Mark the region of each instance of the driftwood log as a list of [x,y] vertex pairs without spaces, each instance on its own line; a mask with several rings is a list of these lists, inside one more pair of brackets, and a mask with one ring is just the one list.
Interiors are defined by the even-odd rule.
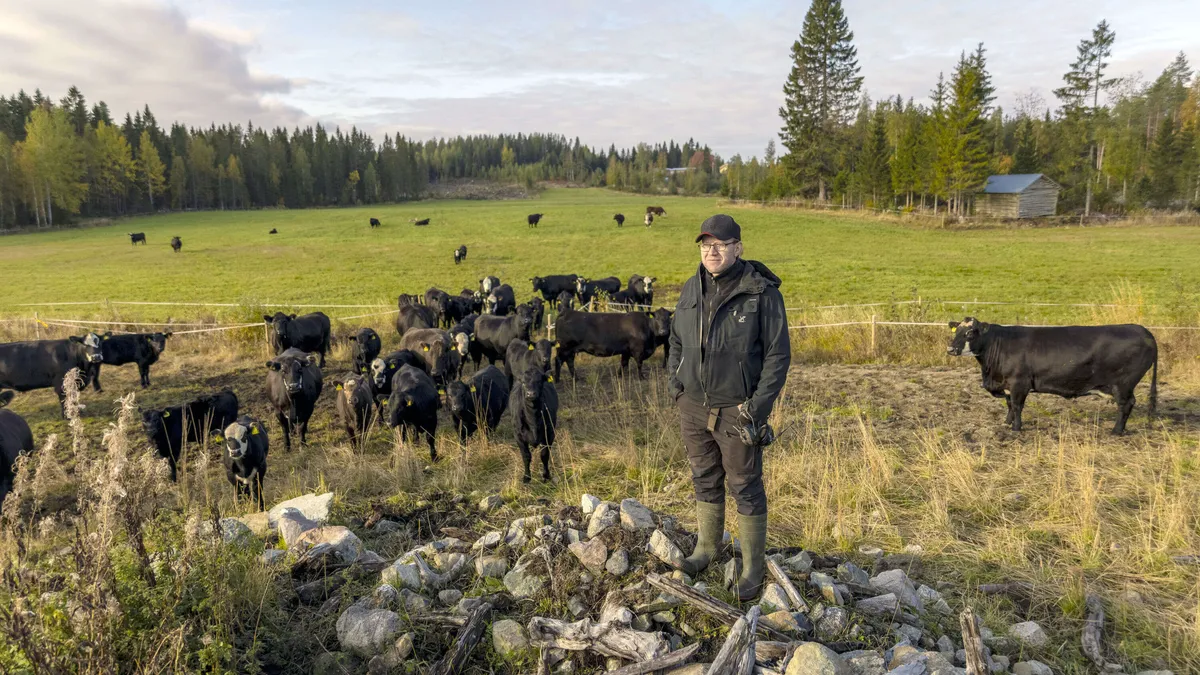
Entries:
[[450,649],[443,657],[441,661],[437,662],[429,672],[433,675],[456,675],[462,671],[471,652],[481,639],[486,630],[492,609],[491,604],[484,603],[470,613],[466,625],[461,631]]
[[803,597],[795,587],[786,573],[776,560],[772,558],[768,558],[766,562],[769,571],[771,575],[779,585],[792,603],[794,611],[807,612],[809,608]]
[[631,664],[607,673],[607,675],[641,675],[682,665],[690,661],[702,644],[697,642],[683,648],[656,659],[639,663]]
[[960,615],[960,624],[964,649],[966,656],[966,667],[967,675],[990,675],[986,654],[980,633],[978,620],[971,607],[967,607]]
[[1105,614],[1103,604],[1099,597],[1092,594],[1088,594],[1085,601],[1086,607],[1086,618],[1081,638],[1082,650],[1085,656],[1094,663],[1099,670],[1104,671],[1106,663],[1103,653],[1102,643]]
[[738,619],[730,630],[728,637],[707,671],[707,675],[752,675],[755,664],[755,638],[760,611],[758,605],[751,607],[746,615]]
[[605,656],[615,657],[630,661],[641,662],[656,659],[668,653],[671,645],[661,633],[651,633],[633,630],[614,622],[594,623],[588,618],[572,623],[546,617],[533,617],[527,626],[532,646],[542,648],[557,648],[572,651],[590,650]]
[[[735,608],[706,593],[702,592],[675,580],[652,573],[646,576],[646,581],[656,588],[681,599],[686,603],[693,606],[729,626],[733,626],[744,615]],[[757,631],[772,640],[782,642],[790,642],[791,638],[781,632],[756,621]]]
[[421,553],[413,553],[413,559],[417,567],[423,588],[427,590],[436,592],[446,589],[459,576],[466,566],[468,556],[462,555],[458,558],[453,566],[444,574],[437,573],[427,563]]
[[978,591],[983,594],[992,595],[1015,595],[1020,596],[1029,595],[1033,589],[1032,585],[1026,582],[1005,582],[1007,583],[984,584],[978,586]]

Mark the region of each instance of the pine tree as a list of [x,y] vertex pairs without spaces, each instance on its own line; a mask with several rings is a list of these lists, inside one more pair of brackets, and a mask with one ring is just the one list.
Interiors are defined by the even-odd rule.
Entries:
[[906,108],[900,116],[900,125],[896,154],[891,166],[893,194],[905,195],[905,206],[911,208],[913,195],[920,187],[920,176],[921,144],[924,134],[924,125],[920,111],[916,110],[910,100]]
[[149,129],[143,129],[141,133],[138,148],[136,167],[139,185],[145,189],[151,212],[155,208],[154,200],[155,196],[161,194],[165,183],[164,173],[165,167],[152,140]]
[[228,186],[229,204],[228,208],[234,209],[245,206],[246,194],[247,190],[241,165],[236,155],[230,154],[224,169],[224,183]]
[[1062,103],[1062,115],[1075,133],[1064,139],[1067,143],[1074,142],[1083,148],[1083,153],[1077,149],[1070,153],[1076,160],[1071,168],[1081,173],[1085,188],[1084,215],[1090,214],[1093,187],[1096,177],[1098,159],[1096,137],[1096,122],[1099,111],[1099,97],[1101,92],[1112,87],[1117,80],[1104,78],[1104,74],[1115,38],[1115,33],[1110,30],[1106,21],[1102,20],[1093,31],[1091,39],[1082,39],[1077,49],[1078,57],[1063,78],[1066,84],[1054,92]]
[[1149,192],[1147,196],[1153,205],[1163,208],[1169,207],[1178,196],[1180,170],[1186,152],[1178,141],[1174,120],[1168,119],[1161,124],[1149,157]]
[[845,127],[854,113],[862,83],[852,33],[839,0],[814,0],[806,15],[800,39],[795,42],[791,50],[793,65],[784,87],[785,105],[779,109],[784,124],[780,135],[788,152],[787,161],[793,173],[802,180],[817,182],[819,200],[826,200],[826,183],[837,173],[836,160]]
[[1012,169],[1012,173],[1019,174],[1025,174],[1038,173],[1040,169],[1036,143],[1036,138],[1032,120],[1024,117],[1018,124],[1016,136],[1017,145]]
[[877,208],[882,208],[881,203],[887,202],[889,207],[892,195],[891,188],[891,171],[890,162],[891,150],[887,140],[886,125],[886,117],[883,104],[879,104],[871,119],[870,130],[859,154],[856,170],[859,176],[859,183],[864,191],[871,193],[873,205]]
[[366,170],[363,175],[363,182],[364,202],[370,204],[379,202],[379,185],[377,173],[374,162],[369,162]]
[[960,215],[966,215],[965,195],[982,184],[987,175],[989,161],[988,152],[989,147],[984,134],[987,104],[990,95],[985,66],[978,52],[969,59],[964,53],[951,79],[950,91],[952,95],[939,145],[939,164],[949,192],[954,200],[954,211]]
[[183,156],[177,154],[172,157],[169,182],[170,204],[172,209],[181,209],[186,205],[187,197],[187,178],[186,161]]

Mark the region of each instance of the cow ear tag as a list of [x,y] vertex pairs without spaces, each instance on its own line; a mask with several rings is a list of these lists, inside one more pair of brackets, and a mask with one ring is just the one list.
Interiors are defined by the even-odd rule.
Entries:
[[[109,338],[109,336],[105,336],[104,335],[103,340],[108,340]],[[146,339],[149,340],[149,338]]]
[[445,393],[446,393],[444,389],[439,389],[438,392],[439,395],[445,395]]
[[251,435],[258,435],[259,431],[257,427],[252,427],[251,430]]
[[530,351],[534,351],[535,348],[533,344],[529,344],[528,346],[528,350]]
[[406,407],[411,407],[412,405],[412,401],[410,400],[408,401],[406,401]]
[[169,411],[163,413],[163,417],[165,418],[170,416],[170,415]]
[[553,384],[554,380],[553,376],[548,376],[547,381]]
[[424,346],[423,349],[423,351],[427,352],[430,350],[429,346]]
[[339,384],[337,385],[336,386],[336,390],[340,391],[343,390],[343,385]]
[[475,386],[473,384],[470,388],[470,392],[473,393],[474,393],[477,391]]
[[366,367],[362,367],[364,368],[361,368],[361,372],[366,373],[368,369]]

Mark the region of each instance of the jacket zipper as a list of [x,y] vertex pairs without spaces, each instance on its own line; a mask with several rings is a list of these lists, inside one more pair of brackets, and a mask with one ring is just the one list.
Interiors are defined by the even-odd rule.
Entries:
[[[715,316],[723,307],[735,298],[743,294],[736,291],[713,310],[706,330],[704,322],[703,282],[700,278],[700,298],[698,303],[701,309],[700,316],[701,331],[704,335],[703,340],[704,349],[701,350],[700,376],[701,386],[704,393],[705,405],[708,409],[710,402],[706,384],[705,358],[704,354],[708,352],[709,343],[711,338],[711,329],[713,325]],[[720,284],[719,279],[714,277],[715,289],[719,294]],[[745,378],[743,369],[743,381]]]

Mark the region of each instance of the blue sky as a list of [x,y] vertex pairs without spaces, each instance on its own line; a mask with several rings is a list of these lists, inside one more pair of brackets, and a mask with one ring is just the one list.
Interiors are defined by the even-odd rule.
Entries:
[[[695,137],[725,156],[758,154],[778,130],[782,84],[790,67],[789,50],[801,27],[807,3],[760,0],[695,2],[665,1],[383,2],[177,0],[0,0],[0,93],[39,87],[57,98],[71,83],[120,112],[149,103],[160,121],[179,119],[191,125],[252,120],[257,124],[354,124],[377,136],[396,132],[419,138],[455,134],[542,131],[561,133],[595,146]],[[984,42],[1000,104],[1011,110],[1021,100],[1049,104],[1080,39],[1103,17],[1118,33],[1110,73],[1153,79],[1180,50],[1200,66],[1200,1],[1159,0],[1149,5],[1101,0],[979,2],[844,0],[867,89],[873,98],[897,95],[924,100],[939,71],[951,71],[959,53]]]

